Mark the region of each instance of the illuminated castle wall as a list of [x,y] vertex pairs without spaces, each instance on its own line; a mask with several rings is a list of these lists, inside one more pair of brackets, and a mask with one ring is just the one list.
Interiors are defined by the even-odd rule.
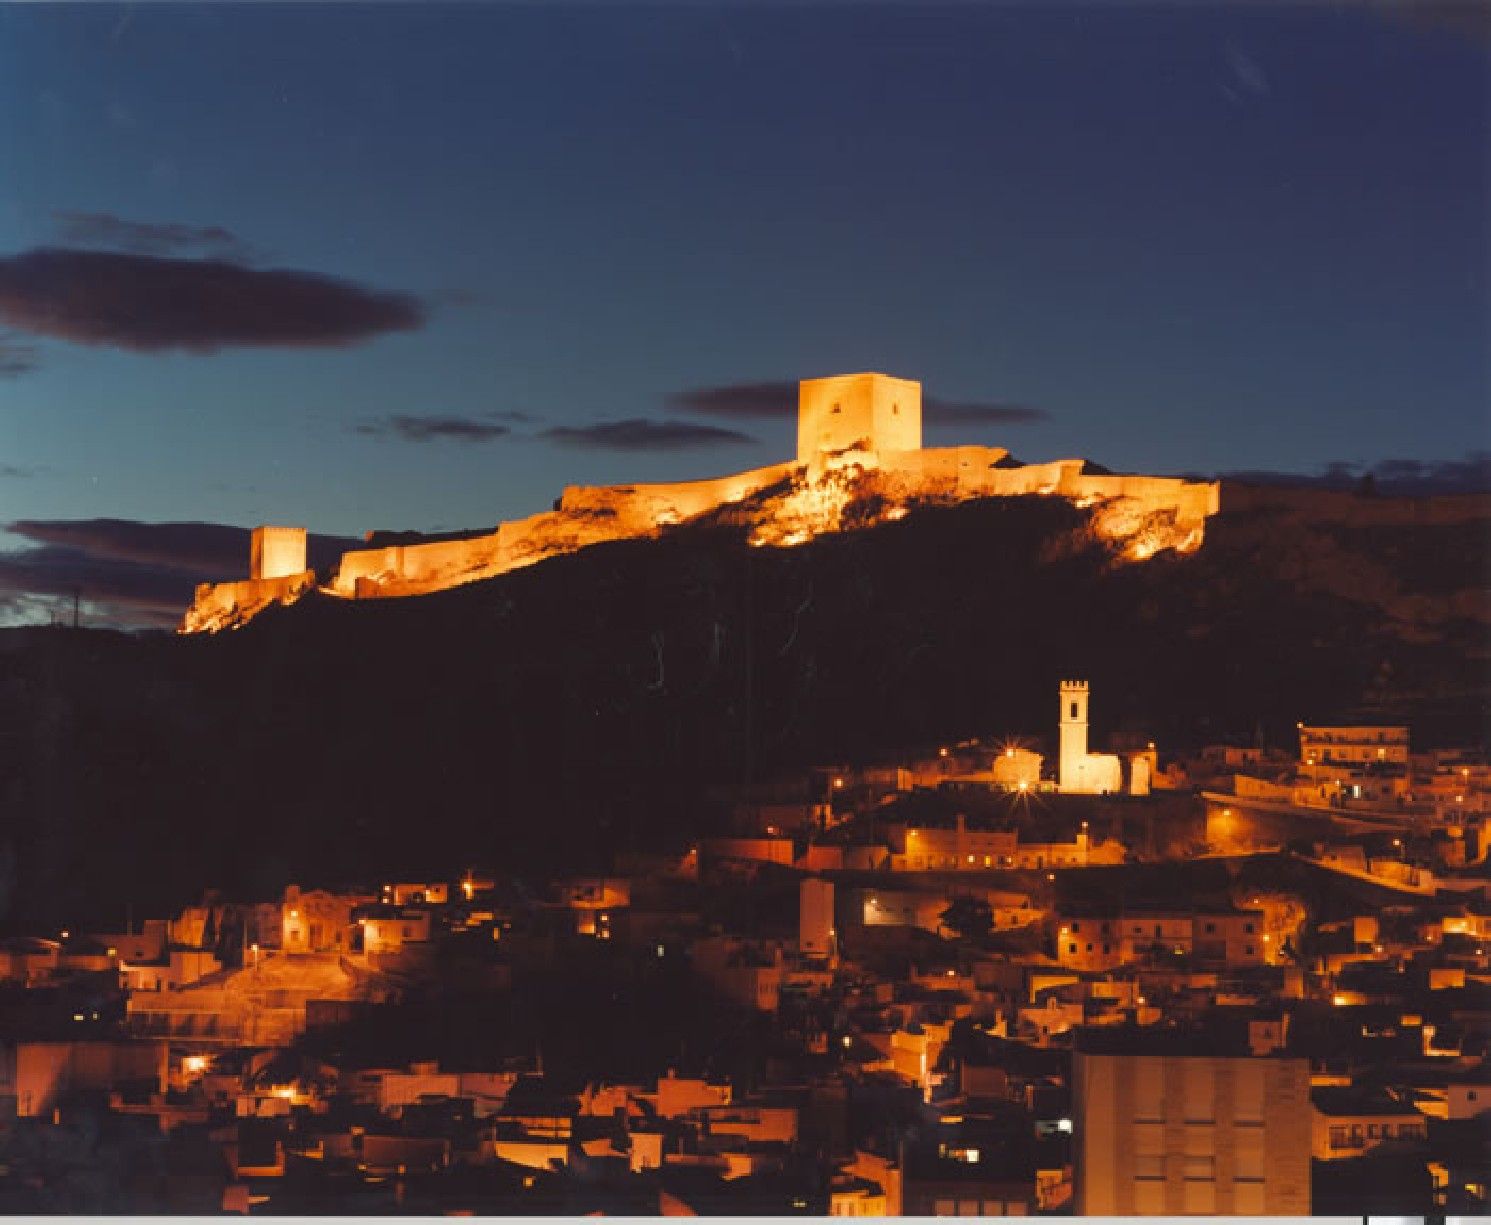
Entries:
[[314,588],[339,599],[388,598],[427,594],[495,576],[600,542],[651,536],[724,507],[735,507],[756,546],[788,547],[842,528],[842,513],[854,499],[877,494],[883,521],[902,517],[909,502],[955,502],[982,496],[1057,495],[1094,509],[1094,527],[1139,561],[1162,549],[1191,550],[1200,545],[1206,518],[1218,511],[1219,485],[1159,477],[1085,474],[1082,459],[1014,466],[1002,447],[922,448],[921,384],[873,372],[805,380],[800,384],[797,459],[720,478],[677,483],[565,488],[555,510],[505,523],[484,537],[372,547],[347,552],[324,583],[305,567],[305,529],[264,526],[254,531],[249,579],[199,586],[181,628],[186,633],[237,627],[274,603],[290,603]]

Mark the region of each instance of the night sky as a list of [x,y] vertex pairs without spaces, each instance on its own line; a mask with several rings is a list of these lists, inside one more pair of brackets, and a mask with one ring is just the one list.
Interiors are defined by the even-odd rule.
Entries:
[[141,525],[299,523],[325,535],[480,527],[547,509],[563,485],[719,475],[790,456],[796,379],[871,368],[923,381],[929,444],[1000,444],[1029,462],[1081,454],[1120,471],[1377,474],[1446,489],[1485,479],[1491,394],[1491,28],[1468,7],[1354,3],[1200,8],[1174,5],[544,5],[12,5],[0,8],[0,528],[0,624],[48,618],[54,596],[80,589],[97,623],[167,623],[198,578],[246,574],[242,534]]

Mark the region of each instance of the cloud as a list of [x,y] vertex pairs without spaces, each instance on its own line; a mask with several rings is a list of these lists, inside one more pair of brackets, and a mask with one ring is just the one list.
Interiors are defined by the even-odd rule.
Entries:
[[0,325],[76,343],[150,352],[175,349],[204,353],[230,346],[333,347],[360,342],[385,332],[416,329],[424,325],[424,306],[411,296],[375,292],[350,282],[294,269],[256,270],[223,260],[186,260],[65,248],[40,248],[0,259]]
[[1409,459],[1388,459],[1369,465],[1345,461],[1336,461],[1321,465],[1313,474],[1270,470],[1242,470],[1219,473],[1216,478],[1241,482],[1336,489],[1358,489],[1368,476],[1378,493],[1408,496],[1491,492],[1491,452],[1476,450],[1459,459],[1432,461]]
[[[798,406],[798,383],[789,381],[764,381],[711,386],[684,390],[669,396],[668,404],[671,410],[701,415],[740,418],[795,418]],[[1048,418],[1044,410],[1020,404],[996,402],[961,402],[923,396],[923,421],[928,425],[978,424],[1022,424]]]
[[[164,626],[178,623],[198,583],[247,577],[250,530],[211,523],[145,523],[131,520],[97,519],[91,520],[22,520],[5,525],[5,530],[32,543],[27,547],[0,552],[0,606],[12,620],[49,599],[71,601],[75,595],[90,608],[93,619],[126,626]],[[344,550],[362,545],[354,539],[312,535],[308,542],[309,562],[316,568],[328,567]]]
[[774,381],[720,385],[685,390],[671,395],[668,401],[670,408],[677,411],[708,415],[749,418],[793,417],[797,412],[798,386],[795,382]]
[[928,424],[1023,424],[1048,419],[1049,415],[1044,409],[1015,403],[985,402],[958,402],[946,401],[933,397],[925,397],[923,403],[924,422]]
[[209,255],[224,258],[248,259],[252,252],[238,236],[221,226],[196,226],[180,223],[160,223],[128,221],[109,213],[59,211],[53,213],[61,240],[69,246],[103,247],[139,255],[164,256],[180,254]]
[[439,439],[450,439],[470,443],[491,441],[509,435],[511,427],[486,419],[457,417],[395,415],[385,419],[360,423],[353,427],[354,432],[373,437],[393,437],[403,441],[422,443]]
[[17,479],[31,478],[37,475],[37,469],[10,464],[0,464],[0,479],[12,478]]
[[15,377],[31,372],[39,366],[39,352],[35,345],[15,340],[5,335],[0,335],[0,377]]
[[559,426],[544,431],[538,436],[566,447],[627,451],[675,451],[755,442],[753,437],[731,429],[694,423],[633,418],[584,426]]
[[178,622],[193,595],[193,577],[181,571],[95,557],[67,548],[37,547],[0,554],[0,607],[7,609],[9,619],[75,598],[87,604],[95,620],[137,627],[163,627]]

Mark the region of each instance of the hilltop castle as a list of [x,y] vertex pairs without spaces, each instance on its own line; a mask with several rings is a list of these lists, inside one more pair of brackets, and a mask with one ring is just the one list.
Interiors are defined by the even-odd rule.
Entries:
[[185,634],[239,626],[273,603],[290,603],[313,588],[333,597],[356,599],[423,595],[491,577],[599,542],[653,535],[723,507],[735,508],[750,527],[752,545],[787,547],[844,527],[844,510],[852,502],[875,494],[881,520],[901,518],[910,502],[955,502],[983,496],[1056,495],[1096,509],[1095,526],[1138,561],[1162,549],[1191,550],[1201,543],[1206,518],[1218,512],[1219,485],[1158,477],[1094,474],[1080,458],[1033,465],[1016,464],[1002,447],[923,448],[921,384],[877,373],[860,373],[801,381],[795,460],[710,480],[660,484],[565,488],[554,510],[501,524],[493,533],[472,538],[377,545],[347,552],[324,583],[307,565],[305,528],[265,527],[254,529],[248,580],[200,585],[180,627]]

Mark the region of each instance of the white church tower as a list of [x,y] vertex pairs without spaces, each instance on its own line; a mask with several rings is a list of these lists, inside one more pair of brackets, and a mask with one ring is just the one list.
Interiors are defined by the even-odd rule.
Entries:
[[1064,680],[1060,683],[1059,762],[1058,787],[1064,793],[1085,791],[1086,762],[1088,749],[1088,717],[1089,685],[1088,681]]
[[1115,794],[1122,791],[1122,763],[1117,755],[1088,753],[1088,717],[1089,685],[1088,681],[1060,681],[1061,712],[1060,721],[1058,791],[1069,794]]

